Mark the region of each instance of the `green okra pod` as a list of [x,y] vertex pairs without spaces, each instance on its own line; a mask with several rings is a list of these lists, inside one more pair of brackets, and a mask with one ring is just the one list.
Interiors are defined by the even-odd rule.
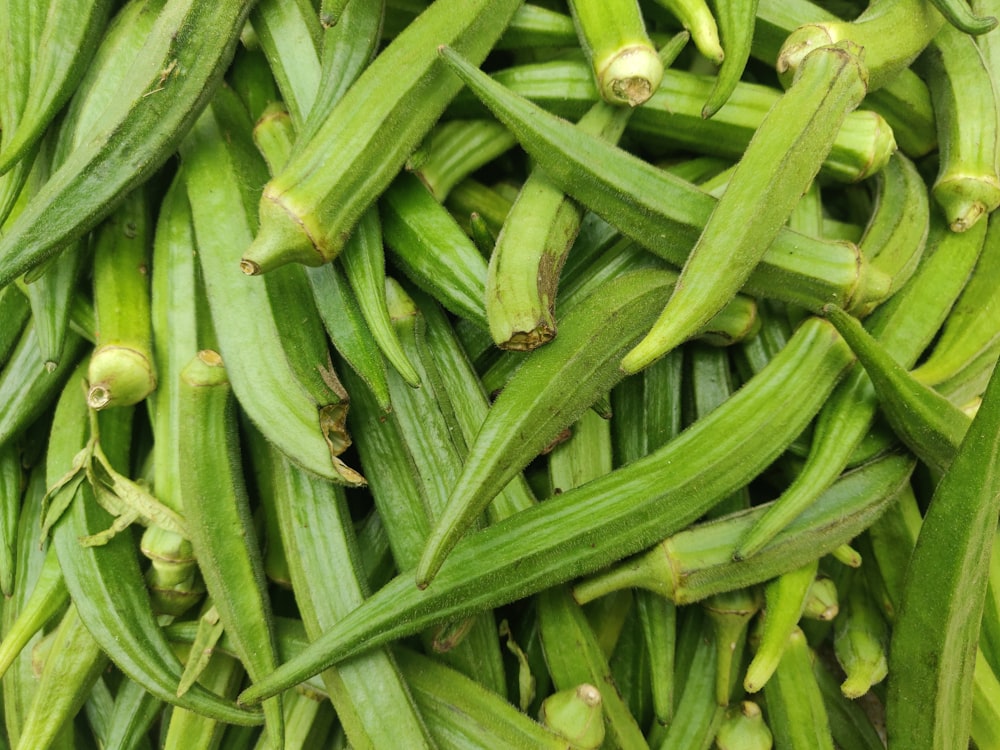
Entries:
[[728,101],[738,85],[750,56],[758,3],[757,0],[745,0],[741,2],[720,2],[716,0],[710,4],[718,29],[721,44],[724,54],[711,91],[702,109],[702,116],[707,119],[715,115]]
[[[307,634],[315,637],[364,600],[367,589],[357,564],[360,552],[352,530],[344,493],[334,485],[305,474],[271,446],[254,441],[251,445],[261,485],[273,499],[282,541],[286,550],[292,585]],[[348,735],[356,745],[386,746],[406,737],[406,744],[416,747],[418,743],[429,746],[423,721],[400,675],[392,653],[383,648],[323,674],[324,683]]]
[[[226,361],[228,375],[240,404],[254,423],[290,457],[312,473],[352,485],[363,484],[363,478],[334,454],[341,424],[336,420],[324,420],[322,408],[330,404],[318,403],[301,384],[284,348],[271,300],[264,285],[230,272],[235,237],[249,242],[254,230],[253,204],[257,188],[264,181],[264,165],[247,142],[250,133],[246,114],[230,90],[222,88],[183,142],[181,151],[199,251],[199,260],[220,352]],[[340,405],[333,403],[335,416]]]
[[847,677],[841,685],[841,690],[845,697],[852,699],[858,698],[868,692],[871,687],[885,678],[888,672],[887,652],[889,637],[889,628],[871,596],[863,576],[855,574],[849,584],[846,600],[843,610],[834,621],[834,648],[837,659]]
[[724,63],[727,55],[720,41],[720,32],[713,9],[706,0],[655,0],[658,4],[670,11],[689,33],[698,51],[707,59],[718,66]]
[[65,723],[71,721],[83,705],[98,678],[107,666],[108,661],[83,623],[75,606],[70,605],[56,630],[52,647],[41,671],[38,690],[25,718],[18,748],[43,750],[48,748]]
[[868,87],[872,92],[880,89],[911,64],[930,42],[946,22],[929,0],[873,0],[864,13],[851,22],[835,21],[805,24],[792,32],[787,38],[778,54],[776,66],[778,73],[790,81],[797,68],[813,51],[832,44],[848,41],[865,49],[864,63],[869,74]]
[[838,681],[820,658],[813,661],[813,671],[824,701],[832,735],[839,747],[853,747],[859,750],[884,750],[885,744],[869,717],[858,703],[845,698],[841,691]]
[[223,71],[231,59],[242,26],[252,4],[239,0],[205,4],[188,0],[169,0],[159,15],[114,99],[94,124],[92,135],[71,153],[0,239],[0,287],[62,250],[66,244],[97,224],[130,189],[147,179],[169,157],[221,81]]
[[811,650],[801,629],[796,627],[789,636],[785,652],[772,678],[763,689],[767,708],[768,724],[774,734],[776,747],[794,750],[833,750],[834,746],[828,716],[812,666],[816,656]]
[[[650,251],[678,265],[682,264],[715,207],[714,199],[690,185],[611,145],[577,131],[573,126],[514,96],[446,48],[441,53],[461,78],[513,131],[521,144],[546,172],[550,179],[581,203],[594,210]],[[746,289],[750,293],[783,299],[817,310],[819,299],[843,298],[857,304],[867,299],[881,299],[889,280],[859,259],[857,248],[848,244],[824,242],[781,229],[759,267],[747,280]],[[597,161],[602,165],[600,171],[592,168]]]
[[[53,527],[53,542],[61,567],[66,586],[81,617],[100,647],[124,673],[161,699],[232,723],[255,724],[260,723],[260,714],[240,708],[196,685],[182,697],[175,695],[182,669],[153,615],[132,542],[128,535],[115,535],[101,546],[83,546],[79,537],[93,535],[108,528],[110,515],[95,502],[93,488],[88,481],[63,483],[57,492],[71,494],[69,507]],[[47,473],[53,484],[62,479],[73,464],[73,458],[87,442],[88,424],[85,394],[82,388],[83,368],[81,364],[63,391],[57,406],[47,460]],[[117,450],[127,435],[119,435],[131,421],[128,408],[103,412],[109,422],[104,432],[114,440]]]
[[[182,502],[193,549],[208,592],[219,612],[220,618],[252,680],[258,680],[274,669],[277,663],[269,599],[266,592],[261,553],[257,545],[243,475],[237,440],[235,406],[221,357],[213,350],[201,350],[181,372],[178,399],[179,415],[175,438],[179,443],[179,460],[184,469],[180,485]],[[273,749],[283,748],[283,718],[280,697],[264,703],[265,719]]]
[[[712,413],[654,453],[614,472],[518,513],[463,540],[445,562],[433,584],[423,591],[413,586],[412,570],[394,579],[292,661],[283,664],[273,675],[244,693],[241,700],[254,703],[352,654],[427,626],[520,597],[593,570],[642,549],[691,522],[720,499],[748,481],[774,459],[809,420],[851,360],[845,346],[825,321],[809,318],[771,365]],[[758,404],[779,394],[798,403],[799,409],[764,419]],[[536,357],[556,343],[531,354]],[[742,460],[731,460],[737,450]]]
[[[856,108],[867,91],[867,74],[855,46],[821,48],[804,60],[791,87],[767,114],[736,168],[733,177],[685,263],[670,300],[647,336],[621,360],[625,372],[636,372],[691,336],[743,286],[818,170],[846,113]],[[778,193],[761,190],[761,180],[766,174],[768,183],[783,185]],[[735,239],[730,230],[735,225],[744,229]],[[792,130],[787,123],[797,120],[797,126]]]
[[457,81],[445,72],[433,45],[449,42],[480,62],[495,42],[521,1],[449,0],[425,11],[385,48],[342,97],[306,147],[299,149],[283,171],[266,185],[260,201],[260,229],[240,264],[245,273],[258,274],[290,260],[316,266],[337,256],[361,215],[388,185],[460,87]]
[[30,305],[26,296],[17,286],[11,285],[0,290],[0,367],[5,365],[9,356],[15,345],[19,336],[30,316]]
[[893,628],[889,662],[891,674],[887,704],[889,742],[902,746],[951,747],[967,744],[973,707],[973,689],[976,651],[1000,491],[997,474],[1000,433],[1000,375],[994,372],[977,415],[963,438],[958,452],[936,488],[910,560],[901,607]]
[[[85,72],[103,34],[111,9],[111,3],[106,0],[89,0],[83,3],[63,2],[46,3],[45,16],[38,30],[35,51],[24,60],[17,60],[17,50],[5,70],[14,71],[14,64],[27,65],[30,69],[27,80],[22,81],[25,96],[19,112],[4,112],[4,134],[0,146],[0,176],[21,161],[44,132],[51,121],[73,93]],[[29,20],[17,14],[17,6],[31,7],[21,3],[10,3],[5,12],[11,27],[7,34],[30,36],[21,24]]]
[[983,354],[996,346],[995,342],[1000,341],[1000,302],[994,293],[996,279],[1000,277],[1000,220],[989,220],[980,256],[961,294],[951,309],[929,354],[913,372],[913,377],[933,388],[947,381]]
[[952,230],[958,232],[965,231],[1000,205],[1000,163],[997,155],[1000,148],[1000,112],[991,71],[980,50],[971,37],[947,24],[935,37],[921,61],[934,104],[938,134],[940,161],[937,177],[931,189],[933,197],[944,213]]
[[647,34],[641,11],[637,0],[623,0],[609,3],[596,0],[570,0],[569,4],[582,48],[589,59],[601,98],[608,103],[635,107],[646,101],[656,90],[662,77],[664,66]]
[[[711,92],[714,79],[679,69],[667,69],[658,91],[642,106],[634,110],[625,131],[641,144],[655,151],[680,149],[738,159],[769,109],[781,96],[780,88],[741,80],[735,87],[725,107],[707,121],[702,116],[703,103]],[[492,74],[493,79],[558,116],[575,120],[585,113],[598,95],[584,61],[573,58],[513,66]],[[882,116],[873,111],[865,109],[852,111],[845,118],[820,171],[821,176],[841,182],[855,182],[879,171],[896,147],[893,130]],[[452,107],[458,115],[467,116],[482,110],[470,92],[458,96]]]
[[734,514],[681,531],[639,556],[576,585],[574,591],[579,600],[585,601],[618,588],[636,586],[646,588],[681,604],[699,601],[712,594],[764,582],[812,562],[819,556],[831,552],[872,524],[901,493],[915,463],[907,456],[890,454],[847,473],[827,490],[816,503],[770,543],[748,560],[734,562],[726,547],[746,531],[765,510],[765,506]]
[[88,405],[95,409],[133,405],[143,400],[156,387],[157,379],[152,347],[150,268],[152,244],[152,221],[150,201],[146,190],[141,187],[131,192],[94,234],[94,294],[97,329],[97,347],[91,356],[88,371],[89,388]]
[[492,119],[470,119],[445,121],[432,130],[416,155],[417,159],[411,168],[439,202],[443,202],[454,185],[480,168],[510,150],[517,142],[504,126]]
[[[163,736],[162,745],[163,750],[209,750],[220,745],[226,725],[216,720],[182,708],[172,710]],[[199,682],[207,688],[221,695],[231,695],[237,690],[245,674],[242,666],[236,657],[215,652],[199,678]],[[189,654],[188,661],[194,657]]]
[[5,597],[10,597],[13,591],[15,576],[18,519],[21,512],[22,494],[25,478],[21,463],[21,451],[13,442],[0,447],[0,589]]
[[413,281],[430,293],[452,312],[486,329],[485,296],[487,265],[467,234],[463,232],[455,220],[415,175],[403,173],[397,178],[384,194],[379,203],[384,238],[396,261]]
[[934,469],[944,470],[950,465],[969,426],[970,418],[944,397],[915,380],[864,329],[858,321],[838,308],[830,308],[827,312],[828,316],[856,353],[871,379],[881,402],[882,410],[899,437],[924,461]]
[[552,731],[567,739],[574,747],[583,750],[595,750],[602,745],[605,737],[605,729],[602,714],[602,700],[600,692],[595,686],[585,683],[576,687],[555,693],[546,698],[539,711],[539,721]]

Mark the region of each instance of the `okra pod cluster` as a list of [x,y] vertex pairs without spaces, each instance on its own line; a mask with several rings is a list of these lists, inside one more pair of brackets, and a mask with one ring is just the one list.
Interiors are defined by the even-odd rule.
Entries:
[[0,0],[0,748],[621,748],[628,750],[1000,747],[1000,302],[1000,171],[1000,5],[991,0],[874,0],[851,6],[800,0],[55,0]]

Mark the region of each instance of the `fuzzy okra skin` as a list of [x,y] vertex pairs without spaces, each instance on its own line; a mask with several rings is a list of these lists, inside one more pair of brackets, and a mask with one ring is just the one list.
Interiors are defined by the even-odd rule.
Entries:
[[[610,474],[556,496],[460,541],[425,591],[413,587],[413,572],[404,572],[316,640],[307,650],[241,695],[241,701],[255,703],[351,655],[437,623],[507,602],[597,569],[645,547],[683,527],[762,470],[794,439],[818,408],[851,360],[848,349],[825,321],[812,318],[803,323],[786,348],[769,365],[723,405],[656,452]],[[778,397],[799,407],[777,413],[760,407]]]
[[[735,296],[763,256],[821,166],[847,113],[857,107],[867,92],[867,72],[860,58],[861,50],[851,44],[819,48],[803,61],[792,85],[770,111],[755,134],[683,268],[670,299],[649,334],[622,359],[622,368],[631,374],[643,368],[688,338]],[[741,227],[735,236],[731,228]]]
[[361,215],[384,190],[460,88],[459,82],[445,72],[433,45],[449,42],[477,61],[483,60],[522,0],[447,0],[433,4],[412,23],[369,65],[331,111],[327,120],[314,136],[265,187],[260,202],[260,231],[240,262],[245,274],[259,274],[290,261],[317,266],[337,256]]
[[146,180],[176,149],[179,142],[216,89],[230,61],[243,24],[252,4],[246,0],[224,0],[208,3],[192,0],[170,0],[161,12],[118,95],[95,124],[93,136],[77,147],[0,238],[0,287],[55,254],[106,216],[129,189]]

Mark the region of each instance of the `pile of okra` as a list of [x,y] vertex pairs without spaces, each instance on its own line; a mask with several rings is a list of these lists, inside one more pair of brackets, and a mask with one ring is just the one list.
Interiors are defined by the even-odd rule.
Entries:
[[834,750],[1000,749],[1000,374],[1000,213],[1000,0],[732,0],[0,0],[0,749],[376,748]]

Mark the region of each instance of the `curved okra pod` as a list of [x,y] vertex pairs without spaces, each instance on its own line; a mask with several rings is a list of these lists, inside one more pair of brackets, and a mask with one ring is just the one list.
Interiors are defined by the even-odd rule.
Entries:
[[1000,301],[995,293],[996,281],[1000,276],[1000,219],[990,219],[981,253],[961,294],[950,311],[930,354],[912,373],[917,380],[933,387],[943,383],[995,346],[1000,339]]
[[796,628],[804,610],[807,596],[818,569],[818,557],[802,566],[781,575],[766,584],[764,588],[764,613],[760,629],[759,641],[752,661],[748,665],[743,684],[747,692],[755,693],[765,686],[779,664],[792,631]]
[[[251,679],[256,681],[274,669],[277,663],[269,600],[266,593],[260,551],[257,545],[238,450],[234,402],[221,358],[212,350],[203,350],[196,355],[180,373],[177,433],[173,436],[179,443],[178,455],[184,470],[180,485],[182,502],[193,549],[208,592],[219,612],[220,619]],[[283,718],[280,697],[264,703],[265,720],[273,748],[283,748]]]
[[30,305],[26,296],[17,286],[11,285],[0,289],[0,369],[5,365],[20,335],[31,315]]
[[14,661],[36,633],[37,633],[63,609],[69,600],[69,596],[65,586],[54,549],[49,546],[31,592],[20,605],[15,618],[6,624],[2,641],[0,641],[0,675],[5,674]]
[[[360,651],[424,627],[513,600],[599,568],[646,547],[690,523],[713,504],[747,482],[774,459],[805,426],[851,360],[844,344],[824,320],[808,319],[769,366],[711,414],[650,455],[616,471],[518,513],[459,542],[428,589],[414,588],[412,571],[401,574],[314,642],[310,648],[242,695],[244,701],[255,702]],[[798,403],[800,408],[765,419],[758,404],[779,394]],[[561,339],[531,355],[535,359]]]
[[246,183],[247,178],[259,185],[264,180],[264,165],[246,141],[250,134],[246,115],[230,90],[222,88],[182,145],[182,155],[199,254],[212,319],[232,387],[243,409],[266,437],[307,470],[335,481],[353,485],[363,484],[363,478],[334,455],[334,442],[342,425],[323,419],[322,407],[300,383],[286,353],[266,286],[231,272],[232,248],[253,236],[254,186]]
[[1000,452],[1000,371],[994,372],[979,410],[950,465],[935,490],[908,567],[902,603],[893,628],[889,665],[891,674],[886,712],[890,742],[901,747],[956,747],[968,742],[972,709],[976,647],[987,586],[990,555],[1000,499],[1000,479],[997,469]]
[[934,469],[944,471],[950,465],[969,426],[970,418],[944,397],[915,380],[864,329],[858,321],[838,308],[831,308],[826,311],[829,318],[854,351],[871,379],[879,398],[882,410],[896,433],[921,459]]
[[434,197],[415,175],[403,172],[382,195],[379,205],[385,243],[392,251],[396,261],[416,284],[430,293],[448,309],[484,329],[488,328],[485,310],[487,264],[469,237],[450,214]]
[[924,70],[934,103],[940,153],[939,171],[931,191],[935,200],[943,211],[953,231],[965,231],[1000,205],[1000,174],[997,155],[1000,148],[1000,113],[991,72],[979,48],[969,36],[947,25],[935,37],[923,59]]
[[[386,300],[386,280],[385,261],[380,222],[377,209],[371,208],[363,215],[340,256],[345,275],[355,294],[356,299],[370,331],[386,358],[407,383],[415,387],[420,384],[419,375],[403,350],[392,324]],[[310,279],[317,277],[315,272],[310,272]]]
[[336,258],[361,215],[392,180],[458,90],[460,84],[444,71],[433,44],[452,43],[480,62],[486,55],[521,2],[512,0],[498,2],[450,0],[432,6],[395,38],[361,74],[310,141],[296,152],[283,171],[266,185],[260,200],[260,230],[241,261],[241,267],[247,274],[257,274],[291,261],[315,266]]
[[143,181],[170,156],[220,82],[231,56],[251,4],[242,0],[229,0],[209,4],[188,0],[168,0],[113,100],[94,125],[91,136],[71,153],[0,239],[0,287],[60,251],[69,241],[83,234],[109,213],[126,192]]
[[[685,263],[672,296],[648,335],[622,359],[622,369],[634,374],[688,338],[740,290],[818,171],[846,114],[857,107],[866,92],[867,73],[859,58],[860,50],[850,45],[818,49],[802,63],[791,86],[766,116],[736,168],[726,190]],[[762,181],[783,186],[780,192],[761,190]],[[730,230],[735,225],[743,228],[736,238]]]
[[[23,104],[16,116],[3,118],[4,135],[0,148],[0,176],[12,168],[29,150],[43,134],[52,119],[71,96],[82,78],[103,34],[112,5],[108,0],[87,0],[87,2],[52,2],[46,4],[46,12],[37,33],[36,48],[21,64],[30,64],[30,72],[23,84],[25,94]],[[20,17],[16,10],[29,8],[31,4],[11,3],[5,11],[13,31],[7,39],[25,33],[25,28],[33,26],[27,18]],[[14,70],[13,66],[4,69]]]
[[[67,589],[82,619],[101,648],[124,673],[162,700],[191,709],[230,723],[255,724],[260,723],[260,714],[240,708],[195,685],[182,698],[175,695],[182,670],[152,612],[130,535],[117,534],[101,546],[83,546],[79,537],[96,534],[107,528],[110,522],[109,514],[96,503],[90,482],[62,484],[57,494],[71,493],[69,507],[53,528],[53,541]],[[82,386],[84,365],[80,365],[65,387],[56,408],[47,461],[47,472],[52,484],[64,477],[78,451],[87,443],[88,420],[85,393]],[[105,425],[104,434],[120,444],[122,425],[130,423],[131,414],[126,408],[103,413],[112,424]]]
[[385,9],[385,0],[376,0],[372,2],[350,2],[333,27],[324,27],[320,50],[320,63],[319,86],[312,106],[299,130],[298,147],[304,147],[320,128],[332,109],[371,60],[377,51]]
[[609,3],[598,0],[570,0],[569,5],[582,47],[591,64],[592,71],[601,98],[608,103],[635,107],[646,101],[656,90],[662,77],[664,66],[646,32],[644,20],[637,0],[618,0]]
[[[865,320],[867,328],[887,350],[904,365],[911,366],[933,337],[959,294],[980,251],[984,230],[983,226],[962,234],[951,233],[937,215],[932,215],[927,248],[914,275],[894,296]],[[759,523],[733,551],[736,558],[750,556],[806,506],[843,471],[870,428],[878,406],[871,379],[861,366],[855,365],[854,370],[839,384],[822,410],[816,424],[806,465]],[[889,444],[883,439],[878,449],[883,450]]]
[[[682,265],[717,203],[710,196],[691,185],[601,140],[579,132],[574,126],[515,96],[447,48],[442,50],[445,59],[461,78],[515,134],[521,144],[555,184],[654,253],[678,265]],[[746,290],[753,294],[783,299],[815,310],[830,297],[855,301],[882,298],[889,281],[880,273],[871,272],[853,245],[820,241],[788,230],[779,230],[773,245],[767,250],[759,267],[747,280]]]
[[94,246],[94,294],[97,329],[97,347],[91,356],[88,371],[88,405],[94,409],[135,405],[155,389],[157,380],[152,348],[151,306],[149,272],[152,244],[152,220],[150,203],[145,189],[141,187],[132,191],[95,233]]
[[970,9],[969,4],[960,0],[931,0],[936,8],[948,21],[951,26],[969,35],[977,36],[986,34],[996,28],[998,21],[995,16],[978,16]]
[[410,168],[421,180],[439,202],[443,202],[454,185],[480,168],[510,150],[517,143],[509,131],[501,124],[492,119],[463,119],[443,122],[433,129],[412,159],[413,163]]
[[702,109],[702,117],[706,119],[711,118],[727,103],[742,77],[746,64],[749,60],[758,4],[757,0],[727,1],[714,0],[711,5],[717,25],[724,56],[716,75],[712,89]]
[[862,47],[865,51],[864,64],[868,71],[868,90],[875,91],[885,85],[912,63],[946,23],[929,0],[873,0],[866,11],[852,22],[835,21],[804,24],[788,36],[779,52],[776,65],[778,73],[789,81],[801,63],[814,51],[823,47],[845,41]]
[[[665,71],[659,90],[643,106],[636,108],[627,125],[628,134],[656,149],[671,148],[739,159],[769,109],[781,97],[781,90],[772,86],[741,81],[735,87],[725,107],[707,121],[702,116],[703,102],[711,94],[714,78],[670,68]],[[570,119],[576,119],[587,111],[598,94],[583,61],[572,58],[514,66],[491,74],[494,80],[552,113]],[[855,110],[847,115],[820,170],[820,175],[842,182],[855,182],[879,171],[896,148],[893,130],[882,116],[871,110]],[[458,114],[466,115],[481,110],[471,93],[457,98],[453,107]]]
[[[720,32],[716,18],[706,0],[655,0],[658,4],[670,11],[690,34],[693,42],[698,50],[703,56],[716,65],[724,64],[727,56],[720,41]],[[752,16],[750,25],[752,34]]]

